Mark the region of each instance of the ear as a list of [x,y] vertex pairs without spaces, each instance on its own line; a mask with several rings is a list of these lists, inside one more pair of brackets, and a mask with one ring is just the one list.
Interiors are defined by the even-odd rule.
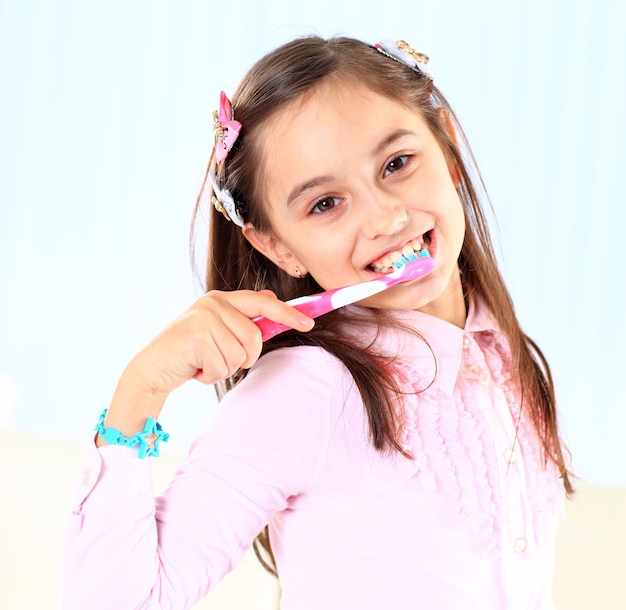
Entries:
[[[436,110],[442,125],[448,133],[458,151],[458,139],[455,127],[447,110],[442,107],[440,107]],[[452,159],[448,159],[449,171],[455,187],[459,186],[462,180],[461,175],[455,161]]]
[[448,133],[455,144],[458,148],[458,140],[456,130],[447,109],[442,107],[437,107],[436,111],[442,124],[445,128]]
[[254,228],[252,224],[247,222],[242,229],[243,234],[252,247],[264,255],[280,268],[293,277],[301,277],[306,274],[306,270],[304,266],[294,254],[285,246],[281,240],[270,233],[261,232]]

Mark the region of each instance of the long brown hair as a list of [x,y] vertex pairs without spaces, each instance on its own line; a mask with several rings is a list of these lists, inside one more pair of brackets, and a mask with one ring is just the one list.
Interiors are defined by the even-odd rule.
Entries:
[[[313,36],[294,40],[269,53],[252,67],[232,97],[235,118],[242,124],[242,130],[226,161],[217,168],[212,158],[207,171],[216,169],[220,183],[232,194],[243,217],[259,231],[272,231],[262,193],[262,139],[259,134],[266,121],[287,105],[333,79],[356,82],[421,114],[437,140],[449,164],[461,179],[458,188],[466,219],[466,231],[459,261],[465,295],[479,295],[491,311],[508,339],[512,355],[512,367],[522,392],[523,406],[535,429],[546,460],[556,463],[568,494],[573,491],[559,438],[555,395],[549,367],[539,348],[523,332],[517,319],[511,299],[498,266],[481,200],[488,201],[483,183],[464,133],[450,105],[429,78],[401,63],[388,58],[368,44],[350,38],[340,37],[327,40]],[[319,319],[311,333],[287,332],[264,344],[264,354],[276,348],[304,344],[321,346],[342,361],[354,378],[362,397],[368,418],[372,443],[379,450],[392,449],[403,452],[398,442],[392,397],[397,390],[389,371],[388,362],[372,349],[355,349],[349,328],[355,321],[344,311],[338,310]],[[314,278],[294,279],[252,248],[238,227],[213,210],[210,219],[210,230],[205,290],[270,289],[283,300],[321,291]],[[217,385],[220,397],[245,376],[246,371],[241,371]],[[394,323],[384,311],[374,311],[373,315],[381,327]],[[204,198],[202,190],[197,201],[197,210]],[[210,188],[205,179],[203,190]]]

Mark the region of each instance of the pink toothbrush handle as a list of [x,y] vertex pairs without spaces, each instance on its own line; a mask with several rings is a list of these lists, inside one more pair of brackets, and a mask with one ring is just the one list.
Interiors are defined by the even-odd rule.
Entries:
[[[434,260],[428,256],[407,263],[401,268],[388,275],[356,285],[336,289],[317,294],[301,297],[288,301],[289,304],[310,317],[315,318],[343,306],[360,300],[378,293],[398,283],[419,278],[432,271],[435,265]],[[264,317],[253,319],[262,332],[262,339],[265,341],[291,328],[286,325],[281,324]]]
[[[310,317],[314,318],[327,313],[334,308],[330,304],[330,297],[326,297],[328,293],[321,293],[318,295],[312,295],[309,297],[303,297],[303,299],[314,299],[314,300],[298,303],[296,298],[288,303],[303,313]],[[264,317],[260,317],[254,320],[262,332],[262,339],[265,341],[291,328],[290,326],[281,324]]]
[[[336,308],[332,301],[332,297],[345,288],[340,288],[321,293],[297,298],[287,302],[289,304],[313,319],[331,311]],[[254,320],[257,325],[261,329],[263,341],[283,332],[291,329],[291,327],[275,322],[264,317],[261,317]]]

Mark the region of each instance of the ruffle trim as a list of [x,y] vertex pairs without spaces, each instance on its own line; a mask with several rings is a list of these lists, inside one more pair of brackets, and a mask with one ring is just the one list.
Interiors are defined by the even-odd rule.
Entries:
[[536,432],[520,403],[520,394],[508,365],[510,361],[508,348],[505,342],[498,342],[492,339],[487,345],[481,345],[487,365],[491,371],[495,383],[499,385],[504,393],[514,422],[519,422],[517,429],[517,441],[524,460],[528,499],[532,510],[535,541],[539,548],[549,540],[547,526],[553,516],[563,517],[565,509],[564,503],[565,491],[556,465],[550,461],[544,467],[544,461]]
[[[414,477],[420,490],[434,492],[444,485],[454,489],[456,514],[478,537],[480,543],[478,552],[485,555],[499,555],[502,535],[502,499],[498,455],[491,436],[489,424],[474,393],[478,385],[462,380],[458,382],[451,400],[434,386],[427,389],[430,381],[404,362],[395,362],[394,376],[400,390],[405,393],[398,409],[399,436],[402,447],[413,456],[412,460],[401,460],[408,476]],[[564,493],[556,468],[550,464],[544,469],[534,430],[525,413],[520,411],[518,394],[508,366],[508,347],[495,341],[491,333],[477,333],[477,338],[491,376],[487,383],[494,383],[502,388],[514,422],[519,420],[517,441],[523,457],[524,472],[535,540],[538,549],[550,542],[549,524],[553,523],[553,516],[562,514]],[[438,482],[437,476],[445,477],[449,480]],[[476,378],[483,385],[486,380]],[[442,405],[455,408],[441,408]]]
[[[414,473],[423,479],[426,472],[434,480],[430,491],[437,491],[438,487],[435,470],[448,476],[445,487],[453,486],[455,498],[455,511],[458,518],[480,537],[480,553],[487,555],[497,552],[501,530],[497,515],[501,514],[502,500],[499,488],[495,453],[483,431],[487,425],[479,410],[474,411],[467,408],[465,404],[472,404],[472,397],[454,391],[454,408],[442,410],[440,404],[450,404],[448,398],[434,388],[420,393],[428,382],[416,371],[403,363],[396,363],[396,380],[402,391],[406,392],[400,415],[402,446],[414,456],[414,460],[405,460]],[[435,460],[444,466],[436,468]],[[434,451],[435,457],[429,457],[429,453]]]

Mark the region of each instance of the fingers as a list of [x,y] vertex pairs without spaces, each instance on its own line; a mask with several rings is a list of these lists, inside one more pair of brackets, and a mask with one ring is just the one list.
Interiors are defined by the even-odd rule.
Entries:
[[236,310],[228,307],[223,307],[216,311],[211,311],[200,319],[205,326],[195,334],[195,352],[198,371],[195,378],[201,382],[211,384],[231,376],[240,368],[250,368],[259,357],[262,347],[262,341],[251,320]]
[[233,375],[237,370],[250,368],[259,358],[262,348],[262,339],[260,330],[252,320],[259,316],[263,316],[303,332],[310,330],[314,324],[314,320],[278,299],[272,292],[267,290],[258,292],[248,291],[221,292],[217,291],[210,292],[199,300],[195,306],[200,314],[196,324],[200,326],[194,333],[197,339],[195,356],[198,370],[194,377],[203,383],[211,384]]
[[[278,299],[274,293],[269,290],[264,290],[259,292],[241,291],[226,293],[218,293],[218,298],[226,299],[240,312],[251,319],[261,316],[303,332],[309,331],[314,325],[314,320],[288,304]],[[214,294],[209,292],[207,296]],[[252,299],[250,294],[255,295]]]

